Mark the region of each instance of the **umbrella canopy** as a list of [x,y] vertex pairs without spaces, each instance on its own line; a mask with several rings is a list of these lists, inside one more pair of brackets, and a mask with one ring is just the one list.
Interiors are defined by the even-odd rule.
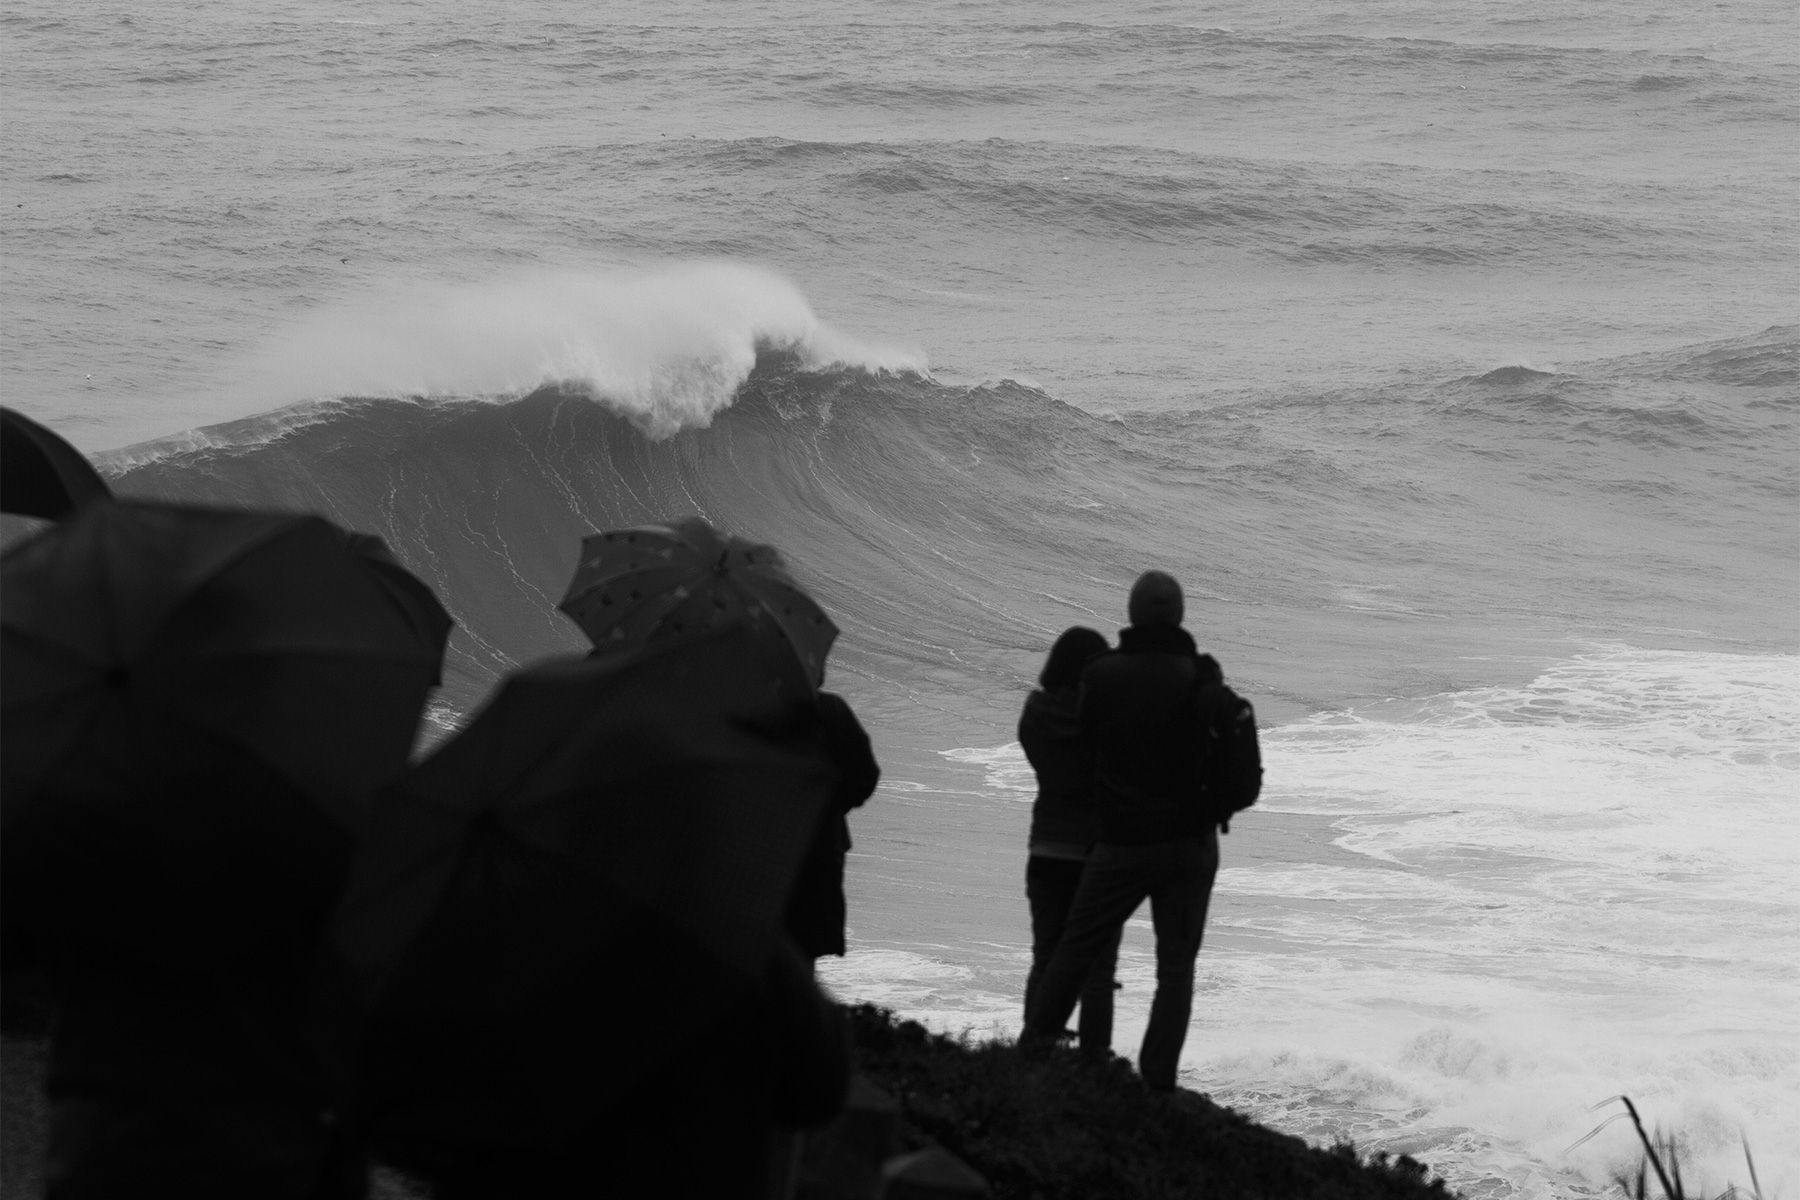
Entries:
[[0,406],[0,511],[59,520],[91,500],[107,497],[111,492],[92,465],[78,450],[52,431],[11,408]]
[[[405,768],[427,692],[437,683],[450,619],[427,588],[371,545],[316,517],[117,500],[88,506],[0,556],[0,810],[10,864],[35,828],[90,826],[88,844],[116,830],[115,854],[136,854],[126,831],[156,830],[159,845],[204,846],[236,822],[275,819],[280,811],[315,810],[346,830],[358,824],[374,791]],[[145,817],[155,796],[175,791],[189,798],[166,817]],[[299,802],[257,807],[267,776]],[[220,817],[220,805],[229,801],[257,815]],[[257,766],[249,778],[230,767],[245,760]],[[198,796],[202,792],[229,792],[237,779],[243,794]]]
[[745,619],[775,626],[788,644],[813,688],[822,681],[825,661],[838,632],[834,623],[788,574],[774,548],[718,532],[695,517],[671,527],[649,526],[593,534],[583,540],[579,564],[560,606],[600,648],[705,633]]
[[390,1135],[522,1144],[568,1135],[656,1068],[671,1040],[693,1035],[761,975],[769,960],[797,865],[835,777],[828,759],[779,681],[792,654],[764,629],[742,623],[713,635],[596,659],[556,661],[511,674],[473,721],[378,799],[338,921],[338,944],[374,1008],[367,1053],[367,1086],[378,1125]]

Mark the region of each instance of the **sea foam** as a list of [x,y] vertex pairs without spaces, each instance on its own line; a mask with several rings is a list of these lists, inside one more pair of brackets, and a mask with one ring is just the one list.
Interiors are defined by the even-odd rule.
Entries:
[[[1265,793],[1226,841],[1184,1060],[1183,1082],[1293,1133],[1419,1155],[1467,1196],[1517,1200],[1598,1195],[1612,1171],[1635,1166],[1633,1139],[1623,1124],[1579,1140],[1619,1110],[1607,1099],[1628,1092],[1652,1121],[1684,1138],[1686,1165],[1714,1190],[1746,1180],[1740,1138],[1748,1139],[1768,1194],[1788,1194],[1800,1173],[1787,1139],[1800,1116],[1800,1031],[1789,1012],[1800,954],[1800,892],[1790,866],[1800,846],[1791,813],[1800,771],[1800,664],[1791,656],[1672,651],[1609,643],[1577,646],[1520,683],[1380,703],[1274,726],[1264,731]],[[1116,1049],[1133,1051],[1155,983],[1146,905],[1129,929],[1121,958]],[[1018,800],[1031,775],[1016,744],[949,751],[943,757],[979,772],[993,801]],[[940,976],[920,999],[940,1026],[955,1029],[960,981]],[[992,1000],[971,994],[963,1023],[987,1017]]]
[[803,293],[783,275],[764,267],[731,261],[673,261],[652,267],[581,270],[533,270],[495,279],[442,286],[394,285],[331,304],[275,339],[245,369],[253,390],[294,400],[327,396],[445,396],[513,398],[548,384],[584,392],[659,439],[685,428],[704,427],[732,401],[764,349],[787,351],[804,367],[926,372],[924,355],[862,341],[819,320]]

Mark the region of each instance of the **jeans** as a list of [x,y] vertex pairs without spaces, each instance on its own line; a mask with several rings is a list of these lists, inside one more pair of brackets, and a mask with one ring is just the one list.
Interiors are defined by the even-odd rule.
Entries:
[[1067,1022],[1090,971],[1110,947],[1116,947],[1122,927],[1146,897],[1150,900],[1156,939],[1157,985],[1139,1059],[1139,1070],[1147,1086],[1159,1090],[1172,1089],[1191,1011],[1196,961],[1219,860],[1217,833],[1197,837],[1143,845],[1100,843],[1090,852],[1061,938],[1038,983],[1027,1018],[1026,1039],[1041,1044],[1057,1037]]
[[[1079,860],[1032,855],[1027,859],[1026,888],[1032,927],[1032,962],[1025,989],[1025,1011],[1028,1016],[1043,975],[1064,932],[1067,920],[1085,865]],[[1114,1007],[1114,977],[1121,925],[1098,955],[1079,993],[1080,1013],[1077,1029],[1082,1052],[1099,1056],[1110,1050]]]

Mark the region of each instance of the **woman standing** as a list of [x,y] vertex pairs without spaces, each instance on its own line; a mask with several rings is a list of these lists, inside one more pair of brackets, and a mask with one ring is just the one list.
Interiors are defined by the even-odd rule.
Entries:
[[[1029,1013],[1037,984],[1060,939],[1090,845],[1097,836],[1097,815],[1091,799],[1092,758],[1080,736],[1077,711],[1081,673],[1089,661],[1110,648],[1105,637],[1093,629],[1079,626],[1066,630],[1053,645],[1040,675],[1040,686],[1028,696],[1019,722],[1019,739],[1037,778],[1038,794],[1033,806],[1026,883],[1032,926],[1032,963],[1026,984],[1025,1007]],[[1110,1052],[1118,934],[1096,963],[1081,993],[1078,1026],[1079,1045],[1083,1054],[1102,1058]]]

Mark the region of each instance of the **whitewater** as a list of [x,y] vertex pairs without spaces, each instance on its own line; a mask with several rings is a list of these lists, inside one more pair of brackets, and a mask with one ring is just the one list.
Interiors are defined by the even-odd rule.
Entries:
[[[383,537],[458,619],[426,741],[457,725],[509,669],[583,644],[556,606],[586,532],[695,513],[780,547],[843,630],[827,675],[874,735],[884,783],[852,821],[849,955],[823,969],[832,988],[954,1031],[1013,1037],[1028,954],[1022,859],[1033,787],[1013,726],[1050,641],[1071,623],[1117,632],[1131,578],[1154,565],[1183,579],[1191,628],[1260,713],[1269,786],[1226,839],[1182,1082],[1307,1139],[1414,1153],[1470,1198],[1598,1197],[1635,1152],[1613,1096],[1680,1136],[1709,1194],[1747,1180],[1746,1141],[1766,1195],[1800,1196],[1800,834],[1800,159],[1800,43],[1788,4],[1442,5],[1044,3],[1002,13],[947,3],[622,6],[203,3],[180,15],[28,0],[1,11],[8,118],[0,130],[0,397],[87,448],[122,494],[308,509]],[[1117,1049],[1135,1049],[1154,979],[1143,917],[1126,932]]]

